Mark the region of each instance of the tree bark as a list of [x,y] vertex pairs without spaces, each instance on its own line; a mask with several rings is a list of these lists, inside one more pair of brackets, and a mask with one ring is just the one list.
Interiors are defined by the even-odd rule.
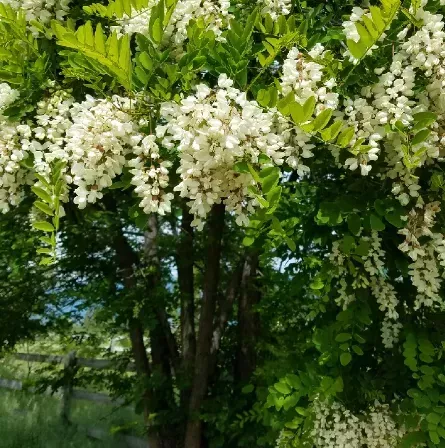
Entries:
[[224,296],[221,298],[219,312],[216,319],[212,337],[210,368],[210,377],[212,377],[216,370],[217,358],[217,354],[220,348],[221,340],[227,325],[228,319],[234,303],[240,291],[240,288],[245,259],[243,256],[235,267],[233,271]]
[[199,322],[199,330],[197,342],[192,391],[190,396],[189,413],[185,437],[185,448],[200,448],[202,435],[202,423],[199,419],[198,414],[207,392],[209,379],[210,355],[213,330],[213,319],[216,307],[220,265],[225,208],[223,204],[213,205],[208,224],[208,234],[206,264],[204,278],[203,296]]
[[178,435],[174,428],[170,426],[168,422],[163,420],[162,414],[167,413],[174,407],[173,376],[178,367],[178,351],[176,342],[169,323],[167,313],[160,293],[161,283],[161,276],[158,243],[159,228],[157,216],[153,214],[148,217],[147,228],[144,234],[144,252],[145,266],[147,270],[146,278],[147,290],[152,292],[152,297],[150,310],[156,323],[150,331],[150,341],[152,365],[152,371],[161,374],[164,381],[159,388],[153,390],[154,406],[155,411],[161,415],[161,424],[159,432],[162,448],[173,448],[177,446]]
[[180,238],[177,253],[178,280],[180,292],[181,306],[181,344],[182,350],[181,369],[183,376],[184,385],[181,392],[181,405],[184,410],[187,405],[190,397],[191,385],[196,349],[195,318],[194,291],[194,235],[191,223],[193,218],[188,209],[187,205],[184,203],[182,209],[182,214]]
[[[139,380],[144,385],[144,389],[142,399],[144,414],[144,419],[148,429],[149,418],[152,411],[153,399],[152,393],[147,384],[151,376],[151,371],[144,340],[144,331],[142,323],[140,319],[134,316],[129,319],[129,333],[136,370]],[[134,267],[138,264],[139,260],[120,229],[118,229],[118,233],[115,239],[115,247],[119,265],[126,289],[130,290],[136,287],[136,279],[134,273]],[[162,448],[161,441],[158,434],[148,434],[148,443],[150,448]]]
[[259,325],[259,319],[254,307],[258,304],[260,297],[260,293],[257,282],[257,273],[259,261],[258,252],[252,252],[247,255],[244,265],[241,283],[241,292],[239,300],[238,315],[238,346],[235,367],[235,382],[242,384],[247,383],[250,379],[256,367],[256,343],[258,335]]

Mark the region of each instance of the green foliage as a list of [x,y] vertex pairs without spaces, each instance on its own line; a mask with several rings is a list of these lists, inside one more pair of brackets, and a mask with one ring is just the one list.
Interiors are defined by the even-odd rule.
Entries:
[[47,234],[39,239],[45,246],[37,248],[37,253],[41,254],[42,258],[39,264],[47,265],[56,262],[56,239],[60,224],[61,198],[65,193],[65,182],[63,178],[63,171],[66,163],[58,161],[53,164],[51,174],[48,179],[37,173],[35,174],[39,184],[32,187],[32,192],[40,199],[34,202],[34,207],[39,211],[43,213],[43,217],[51,220],[34,221],[32,225],[34,228]]
[[365,15],[362,17],[363,23],[358,22],[355,24],[360,38],[358,42],[348,39],[347,44],[349,50],[353,57],[359,60],[363,59],[374,45],[378,42],[382,35],[389,26],[395,17],[399,9],[401,4],[400,0],[381,0],[381,7],[374,6],[370,5],[371,19]]
[[90,5],[84,6],[83,9],[89,14],[96,14],[102,17],[113,18],[121,19],[124,15],[130,18],[139,13],[143,10],[147,8],[150,2],[149,0],[118,0],[109,2],[107,6],[106,6],[101,3],[94,3]]
[[248,81],[248,66],[251,56],[253,41],[253,33],[258,14],[258,10],[254,10],[249,16],[244,24],[234,18],[230,22],[230,29],[224,34],[225,42],[219,42],[209,56],[212,72],[216,74],[225,73],[238,84],[239,87],[244,89],[247,85]]
[[420,166],[422,162],[422,157],[428,149],[421,144],[427,139],[431,133],[431,127],[435,122],[437,118],[437,114],[430,112],[421,112],[413,115],[413,122],[411,127],[404,126],[401,122],[396,122],[394,126],[394,131],[399,135],[403,142],[402,147],[404,155],[403,162],[406,167],[411,171]]
[[414,441],[423,440],[430,440],[434,445],[442,446],[445,442],[445,421],[443,417],[445,413],[445,373],[441,359],[442,350],[435,347],[426,334],[417,334],[409,331],[403,345],[404,351],[405,365],[409,367],[416,385],[407,391],[407,406],[413,414],[421,416],[420,429],[413,424],[412,429],[417,430],[415,439],[411,436],[405,438],[403,446],[413,446]]
[[107,38],[102,28],[101,24],[97,24],[95,31],[90,21],[81,26],[74,32],[56,21],[52,21],[52,28],[57,39],[58,45],[76,50],[88,59],[91,64],[91,68],[100,74],[104,71],[111,76],[115,77],[120,84],[129,91],[132,89],[132,68],[130,42],[128,35],[118,38],[117,33],[113,32]]

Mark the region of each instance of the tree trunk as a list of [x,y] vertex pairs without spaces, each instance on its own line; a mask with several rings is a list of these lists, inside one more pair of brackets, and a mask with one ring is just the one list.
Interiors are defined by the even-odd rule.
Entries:
[[[139,381],[144,385],[142,399],[144,414],[144,420],[149,430],[149,417],[152,412],[153,400],[152,392],[147,384],[151,376],[151,371],[144,340],[144,330],[143,325],[140,319],[133,316],[129,321],[129,333],[136,370]],[[126,289],[130,290],[136,287],[136,280],[134,271],[134,267],[138,264],[139,260],[120,229],[119,228],[115,241],[115,245],[118,262]],[[149,434],[148,439],[149,448],[162,448],[161,441],[158,434]]]
[[257,252],[251,252],[246,258],[244,265],[241,284],[241,292],[239,300],[238,315],[238,345],[235,368],[235,382],[242,384],[248,383],[256,367],[256,341],[258,336],[259,324],[258,315],[253,308],[258,304],[260,297],[260,292],[257,283],[257,272],[259,261]]
[[181,393],[181,405],[184,410],[189,402],[194,363],[196,351],[195,318],[194,293],[194,255],[193,250],[194,238],[193,229],[191,225],[192,220],[192,216],[189,212],[187,206],[184,202],[182,210],[182,214],[180,240],[177,253],[178,280],[181,300],[181,335],[182,357],[181,364],[184,384]]
[[222,337],[226,328],[229,317],[235,301],[239,294],[245,258],[243,256],[234,268],[232,273],[224,295],[220,300],[219,309],[215,323],[212,339],[209,375],[211,379],[214,375],[216,370],[217,360],[217,356],[220,346]]
[[150,331],[150,341],[152,365],[152,378],[154,373],[160,374],[164,381],[159,388],[153,390],[154,403],[151,408],[160,415],[161,424],[159,431],[162,448],[173,448],[177,447],[178,433],[163,416],[174,408],[173,374],[177,368],[178,352],[176,342],[172,333],[164,303],[162,303],[162,295],[158,293],[162,287],[159,255],[158,248],[158,236],[159,232],[157,216],[153,214],[148,217],[147,229],[144,235],[144,257],[147,270],[146,278],[147,290],[152,292],[152,297],[150,309],[156,323]]
[[222,243],[222,238],[224,226],[224,217],[225,209],[223,204],[213,205],[208,224],[208,234],[206,264],[204,278],[203,297],[201,307],[199,323],[199,328],[194,369],[194,375],[189,407],[189,413],[184,444],[186,448],[200,448],[202,435],[202,423],[199,419],[198,414],[208,389],[210,360],[210,354],[213,330],[213,320],[216,306]]

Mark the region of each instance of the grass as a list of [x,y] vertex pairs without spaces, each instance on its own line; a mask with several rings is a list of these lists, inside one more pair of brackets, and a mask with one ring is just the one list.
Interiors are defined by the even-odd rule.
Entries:
[[[110,434],[114,432],[121,432],[141,436],[143,432],[142,418],[134,413],[130,408],[118,408],[105,404],[76,400],[72,401],[70,419],[73,423],[69,428],[62,424],[59,414],[61,404],[59,396],[39,395],[24,391],[13,391],[0,388],[0,448],[117,448],[125,446]],[[0,378],[13,379],[32,382],[38,378],[51,377],[51,372],[42,370],[42,364],[19,361],[11,357],[5,357],[0,360]],[[101,441],[89,439],[86,433],[86,428],[98,429],[109,435],[107,439]],[[54,369],[58,370],[63,367],[58,365]]]
[[[58,414],[59,400],[53,397],[32,395],[21,391],[6,391],[0,390],[0,448],[7,448],[118,448],[118,444],[110,437],[106,440],[98,441],[88,438],[83,425],[73,425],[67,428],[62,425]],[[99,417],[97,407],[86,405],[72,413],[74,422],[76,414],[81,415],[84,422],[88,422],[90,427],[97,427],[96,422]]]

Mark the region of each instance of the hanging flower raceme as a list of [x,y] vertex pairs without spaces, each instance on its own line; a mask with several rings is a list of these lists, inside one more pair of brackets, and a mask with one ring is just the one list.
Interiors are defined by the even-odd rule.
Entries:
[[2,0],[1,3],[9,5],[15,9],[23,9],[27,21],[38,20],[46,24],[52,19],[63,20],[68,13],[71,0]]
[[11,206],[17,205],[21,200],[23,196],[23,187],[26,183],[27,179],[27,170],[20,165],[28,155],[27,151],[23,149],[21,142],[29,133],[29,128],[18,123],[12,122],[2,115],[2,111],[15,101],[19,96],[19,92],[11,88],[8,84],[2,83],[0,86],[0,211],[4,213],[8,212]]
[[201,227],[205,218],[214,204],[223,202],[229,210],[235,213],[238,224],[248,224],[248,214],[253,213],[259,204],[249,189],[254,183],[251,174],[236,171],[235,164],[242,161],[257,164],[262,153],[278,164],[282,164],[286,143],[282,134],[275,132],[274,126],[276,115],[274,111],[264,112],[256,102],[247,100],[246,94],[232,87],[233,82],[225,75],[221,75],[218,81],[218,87],[215,91],[203,84],[196,87],[196,94],[183,99],[180,104],[166,102],[161,109],[161,114],[167,125],[157,127],[157,134],[166,148],[177,147],[180,160],[178,171],[182,180],[175,188],[181,196],[188,199],[191,212],[195,217],[193,225]]
[[137,157],[130,160],[128,164],[132,168],[129,172],[133,175],[131,183],[135,186],[135,191],[141,199],[140,205],[146,214],[153,213],[158,213],[162,215],[171,211],[171,201],[174,197],[172,193],[165,192],[165,188],[169,186],[169,169],[171,166],[171,162],[167,160],[161,160],[158,146],[156,143],[154,135],[149,135],[142,140],[139,146],[133,148],[133,152]]
[[105,100],[98,100],[88,96],[84,102],[74,104],[71,112],[73,123],[66,133],[66,150],[71,161],[70,171],[75,187],[75,197],[74,201],[80,208],[84,208],[86,204],[94,202],[102,197],[102,190],[111,186],[114,178],[121,174],[126,163],[126,157],[141,140],[137,125],[133,122],[130,113],[131,103],[128,98],[114,96],[111,101]]

